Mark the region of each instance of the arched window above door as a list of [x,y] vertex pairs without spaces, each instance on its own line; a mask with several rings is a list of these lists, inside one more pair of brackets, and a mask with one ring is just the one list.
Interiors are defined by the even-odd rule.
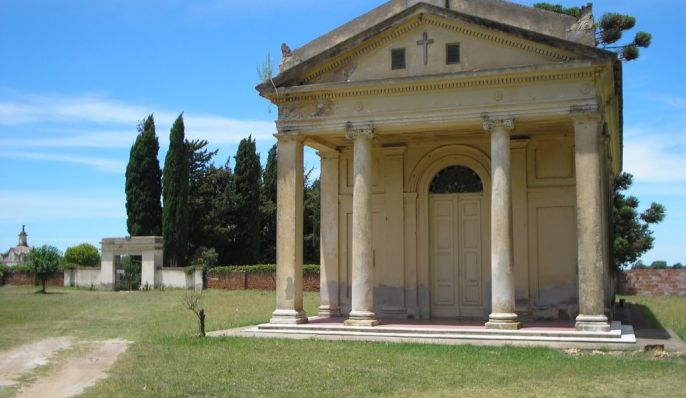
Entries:
[[438,172],[432,181],[429,190],[430,194],[445,194],[468,193],[479,193],[483,192],[483,184],[479,176],[470,168],[463,166],[450,166]]

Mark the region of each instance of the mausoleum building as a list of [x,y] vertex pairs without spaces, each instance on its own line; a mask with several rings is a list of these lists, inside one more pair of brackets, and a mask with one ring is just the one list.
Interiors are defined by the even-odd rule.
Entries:
[[577,330],[609,331],[606,313],[611,293],[609,279],[611,244],[611,183],[622,167],[622,68],[614,53],[596,48],[590,5],[576,18],[497,0],[393,0],[293,51],[284,45],[280,74],[256,88],[278,108],[277,300],[271,323],[302,323],[308,321],[303,309],[302,276],[303,208],[303,146],[315,147],[321,158],[321,303],[318,315],[347,317],[346,324],[375,326],[380,318],[480,318],[488,328],[517,329],[524,318],[576,319]]

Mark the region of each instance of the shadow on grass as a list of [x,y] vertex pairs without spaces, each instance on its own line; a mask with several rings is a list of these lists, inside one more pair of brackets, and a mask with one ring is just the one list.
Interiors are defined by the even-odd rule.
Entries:
[[64,295],[68,293],[63,292],[58,292],[48,291],[38,290],[34,292],[34,294],[51,295]]
[[666,340],[670,339],[670,335],[648,306],[642,304],[630,302],[624,302],[623,307],[619,307],[617,314],[619,319],[624,323],[631,324],[634,328],[635,334],[637,338],[656,339],[662,339]]

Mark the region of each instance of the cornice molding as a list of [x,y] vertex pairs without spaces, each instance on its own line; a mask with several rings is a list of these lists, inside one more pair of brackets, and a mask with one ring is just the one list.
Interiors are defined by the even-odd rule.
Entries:
[[598,72],[593,66],[588,68],[562,71],[558,70],[545,71],[535,70],[526,73],[522,72],[511,74],[476,77],[459,77],[451,79],[444,78],[440,80],[412,80],[390,84],[379,81],[371,82],[367,85],[358,85],[354,87],[339,86],[335,87],[319,87],[315,90],[303,92],[275,95],[270,98],[275,105],[282,105],[291,103],[320,101],[363,96],[361,97],[385,96],[415,93],[494,87],[511,86],[557,81],[580,80],[594,80]]

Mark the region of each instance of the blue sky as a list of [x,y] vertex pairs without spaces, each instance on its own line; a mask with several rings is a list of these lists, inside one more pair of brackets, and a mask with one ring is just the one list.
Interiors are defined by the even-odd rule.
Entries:
[[[126,236],[124,184],[124,171],[139,119],[154,112],[162,148],[167,148],[170,124],[183,110],[189,138],[206,138],[219,152],[218,163],[233,156],[240,139],[252,133],[264,158],[273,141],[275,109],[256,94],[257,68],[268,52],[278,59],[282,41],[294,48],[385,2],[381,0],[316,1],[312,0],[194,0],[102,1],[0,0],[0,252],[16,244],[21,225],[26,223],[30,245],[52,244],[62,249],[85,241],[97,245],[102,237]],[[686,228],[686,169],[682,164],[686,156],[686,85],[681,25],[686,6],[682,0],[595,1],[595,14],[613,10],[637,16],[639,29],[653,33],[653,47],[643,51],[640,60],[625,65],[625,170],[636,175],[633,191],[645,208],[652,200],[665,204],[668,214],[664,223],[655,227],[656,246],[643,260],[686,261],[684,232]],[[310,150],[305,160],[309,167],[318,167],[317,159]],[[569,6],[585,2],[562,1]]]

